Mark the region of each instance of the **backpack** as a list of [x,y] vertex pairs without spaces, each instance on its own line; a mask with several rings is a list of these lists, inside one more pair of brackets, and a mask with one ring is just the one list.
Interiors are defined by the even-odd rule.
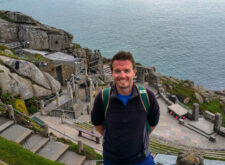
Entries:
[[[139,85],[136,85],[136,87],[137,87],[140,98],[140,99],[145,110],[148,116],[149,112],[150,104],[149,98],[147,92],[145,88]],[[110,98],[110,93],[111,89],[110,87],[108,88],[104,88],[102,91],[102,96],[104,107],[104,111],[105,117],[106,119],[106,114],[108,109]],[[151,132],[151,129],[149,125],[147,119],[146,121],[146,125],[148,132]]]

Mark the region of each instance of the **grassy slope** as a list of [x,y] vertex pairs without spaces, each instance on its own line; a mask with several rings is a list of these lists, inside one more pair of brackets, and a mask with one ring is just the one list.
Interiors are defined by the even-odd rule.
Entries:
[[11,165],[62,165],[62,163],[55,162],[48,160],[29,151],[23,148],[18,144],[15,143],[11,141],[9,141],[1,137],[0,138],[0,160],[2,160]]

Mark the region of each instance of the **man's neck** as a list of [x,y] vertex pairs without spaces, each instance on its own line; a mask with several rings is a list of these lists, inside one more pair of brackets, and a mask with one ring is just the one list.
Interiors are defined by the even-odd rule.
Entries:
[[123,89],[119,88],[116,86],[117,92],[122,95],[130,95],[132,92],[133,85],[132,84],[131,88],[127,88]]

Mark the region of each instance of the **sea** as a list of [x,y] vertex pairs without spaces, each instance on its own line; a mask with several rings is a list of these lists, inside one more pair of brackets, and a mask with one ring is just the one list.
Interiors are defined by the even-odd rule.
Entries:
[[66,30],[74,35],[73,42],[78,43],[83,47],[100,50],[103,56],[110,58],[120,50],[129,51],[134,55],[136,61],[145,66],[155,66],[157,71],[166,76],[172,76],[184,80],[188,79],[194,81],[196,85],[200,85],[211,90],[225,90],[225,0],[0,0],[0,10],[4,10],[19,11],[31,16],[40,22],[54,27]]

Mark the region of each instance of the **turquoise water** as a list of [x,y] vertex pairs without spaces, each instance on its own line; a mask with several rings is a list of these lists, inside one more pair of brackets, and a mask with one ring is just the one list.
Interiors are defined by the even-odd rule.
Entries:
[[79,43],[84,47],[88,47],[92,49],[100,49],[103,56],[112,57],[118,50],[124,50],[132,52],[135,57],[136,61],[148,66],[155,66],[158,72],[164,75],[176,77],[182,79],[188,79],[192,80],[196,83],[210,89],[221,90],[225,89],[225,0],[78,0],[0,0],[0,9],[16,11],[20,11],[33,17],[42,23],[66,30],[74,35],[74,42]]

